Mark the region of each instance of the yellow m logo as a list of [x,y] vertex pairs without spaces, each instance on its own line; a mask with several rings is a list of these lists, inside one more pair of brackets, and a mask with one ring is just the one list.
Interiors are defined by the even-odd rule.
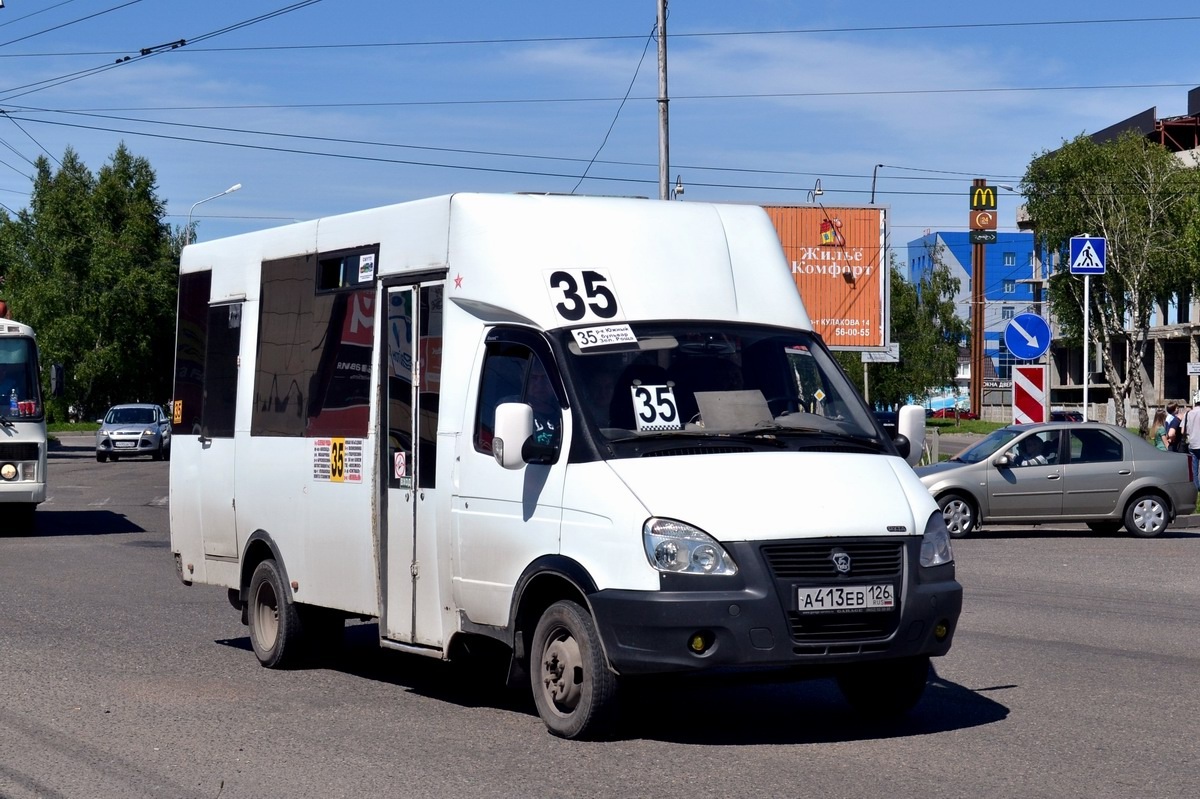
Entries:
[[989,186],[974,187],[971,192],[970,203],[970,210],[995,210],[997,207],[996,196],[994,188]]

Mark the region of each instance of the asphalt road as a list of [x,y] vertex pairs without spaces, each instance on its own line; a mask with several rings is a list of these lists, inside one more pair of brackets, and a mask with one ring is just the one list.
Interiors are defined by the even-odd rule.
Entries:
[[52,455],[50,500],[39,509],[36,535],[0,534],[0,798],[37,797],[731,797],[1177,797],[1195,797],[1200,780],[1200,578],[1200,536],[1183,529],[1152,540],[1093,535],[1077,526],[1029,531],[1007,527],[954,543],[966,604],[953,651],[935,662],[936,678],[910,718],[890,724],[865,723],[849,712],[831,683],[735,684],[707,681],[663,681],[637,691],[617,741],[569,743],[547,735],[527,696],[507,693],[490,683],[491,672],[381,651],[370,623],[350,627],[344,652],[325,666],[289,672],[261,669],[250,651],[245,629],[219,589],[183,586],[175,575],[168,548],[167,464],[142,459],[97,465],[89,449],[69,445]]

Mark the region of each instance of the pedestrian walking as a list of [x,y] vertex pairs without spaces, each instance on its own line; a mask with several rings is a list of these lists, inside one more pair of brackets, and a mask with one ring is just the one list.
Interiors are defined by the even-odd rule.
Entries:
[[1188,450],[1192,463],[1192,471],[1196,488],[1200,492],[1200,389],[1193,394],[1193,407],[1184,415],[1183,431],[1185,435]]

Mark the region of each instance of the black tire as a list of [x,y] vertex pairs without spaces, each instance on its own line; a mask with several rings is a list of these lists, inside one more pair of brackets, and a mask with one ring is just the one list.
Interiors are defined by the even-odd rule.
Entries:
[[108,460],[108,455],[105,453],[97,451],[95,457],[98,462],[103,463]]
[[589,613],[576,602],[562,600],[553,604],[542,614],[534,633],[530,658],[530,672],[533,696],[540,716],[552,734],[569,739],[600,738],[610,733],[617,716],[618,678],[608,667],[596,627]]
[[952,538],[963,538],[978,531],[979,524],[978,517],[978,511],[973,501],[965,495],[955,492],[950,492],[939,497],[937,501],[939,506],[942,510],[947,527]]
[[253,650],[262,665],[268,668],[289,668],[303,660],[304,634],[302,621],[296,605],[289,599],[288,588],[275,561],[267,559],[258,564],[252,576],[249,587],[247,616]]
[[163,450],[161,446],[152,452],[151,455],[153,461],[161,461],[163,458]]
[[928,655],[901,659],[871,662],[849,666],[837,679],[838,685],[844,697],[858,713],[876,718],[887,718],[901,715],[912,709],[919,702],[927,685],[930,663]]
[[113,462],[117,462],[119,460],[119,456],[118,455],[114,453],[115,454],[110,454],[110,458]]
[[1126,508],[1124,516],[1124,524],[1127,530],[1135,536],[1143,538],[1150,538],[1158,536],[1161,532],[1165,531],[1170,522],[1170,509],[1163,497],[1154,493],[1147,493],[1134,498]]
[[169,462],[171,451],[170,444],[168,444],[163,448],[162,455],[162,459]]
[[1122,521],[1105,520],[1105,521],[1088,522],[1087,525],[1090,530],[1099,534],[1111,535],[1119,531],[1122,527]]

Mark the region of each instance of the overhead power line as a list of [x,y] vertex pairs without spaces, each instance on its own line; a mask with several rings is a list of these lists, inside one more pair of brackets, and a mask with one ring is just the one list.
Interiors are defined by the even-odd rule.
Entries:
[[[976,23],[946,23],[880,26],[857,26],[762,30],[677,32],[671,34],[671,39],[804,35],[839,33],[876,33],[944,30],[971,30],[1129,24],[1174,23],[1200,21],[1200,16],[1102,18],[1075,20],[1020,21]],[[198,48],[189,47],[188,51],[194,53],[210,53],[299,50],[436,47],[480,46],[609,41],[642,41],[642,34],[615,34],[609,35],[520,37],[369,42],[322,44],[272,45]],[[24,53],[23,57],[119,55],[125,51],[81,51],[72,53]],[[279,12],[272,12],[267,18]]]

